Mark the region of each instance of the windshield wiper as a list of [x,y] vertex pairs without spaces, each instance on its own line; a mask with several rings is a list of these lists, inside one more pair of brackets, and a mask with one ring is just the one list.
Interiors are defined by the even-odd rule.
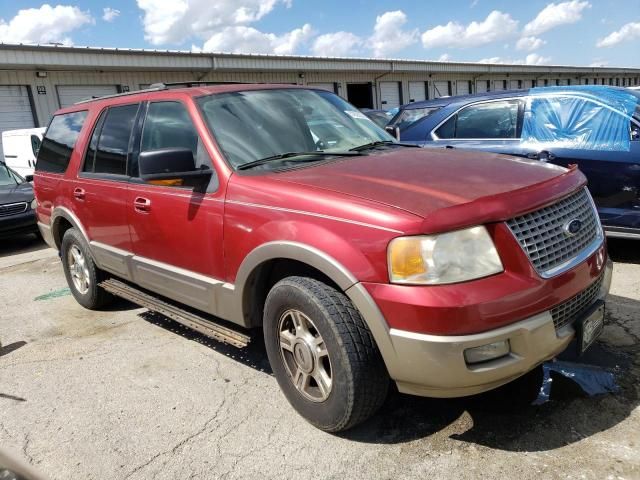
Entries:
[[379,146],[391,145],[409,147],[419,147],[419,145],[404,143],[399,142],[395,141],[388,140],[386,141],[376,141],[361,145],[350,149],[350,151],[361,151],[375,148]]
[[237,167],[238,170],[245,170],[277,160],[300,156],[353,156],[362,155],[357,151],[351,151],[331,152],[319,150],[320,151],[298,152],[288,152],[270,156],[242,164]]

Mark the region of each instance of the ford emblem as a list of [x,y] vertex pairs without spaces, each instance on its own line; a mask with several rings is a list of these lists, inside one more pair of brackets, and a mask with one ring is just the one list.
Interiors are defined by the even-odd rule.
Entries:
[[565,235],[570,237],[576,235],[582,228],[582,221],[578,219],[574,219],[566,223],[563,228]]

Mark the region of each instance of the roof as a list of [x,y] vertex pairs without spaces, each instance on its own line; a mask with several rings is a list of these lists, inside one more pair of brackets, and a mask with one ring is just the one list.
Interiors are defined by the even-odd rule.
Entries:
[[602,95],[619,97],[632,95],[640,98],[637,92],[631,91],[627,88],[611,86],[585,85],[577,85],[573,86],[559,86],[537,87],[530,89],[500,91],[479,93],[467,95],[447,97],[411,103],[403,107],[406,110],[433,107],[442,107],[454,104],[459,104],[463,105],[475,101],[489,100],[505,98],[521,97],[533,92],[537,94],[550,93],[579,93],[593,95]]
[[219,52],[206,52],[88,47],[76,47],[53,45],[0,44],[0,65],[16,68],[27,68],[56,69],[73,66],[78,69],[125,70],[177,70],[200,71],[266,70],[297,71],[331,70],[335,71],[354,70],[363,72],[474,73],[479,75],[511,72],[541,74],[547,73],[560,74],[623,74],[640,75],[640,68],[596,67],[555,65],[487,64],[472,62],[449,62],[409,59],[360,58],[352,57],[318,57],[294,55],[247,54]]
[[94,98],[81,101],[57,111],[56,114],[63,113],[68,113],[87,109],[87,105],[96,105],[100,108],[106,105],[140,102],[148,100],[177,98],[186,96],[191,97],[197,97],[215,94],[255,90],[278,89],[296,89],[317,90],[316,88],[308,86],[287,84],[261,84],[249,83],[245,84],[233,83],[228,84],[186,87],[176,88],[155,88]]

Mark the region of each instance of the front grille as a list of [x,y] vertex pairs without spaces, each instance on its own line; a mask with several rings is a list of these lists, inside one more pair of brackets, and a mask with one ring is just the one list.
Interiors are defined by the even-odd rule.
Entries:
[[563,327],[573,322],[575,318],[591,306],[596,300],[602,284],[604,275],[601,275],[593,284],[567,301],[555,307],[550,311],[553,319],[556,330],[560,330]]
[[22,213],[26,211],[28,206],[26,202],[19,202],[21,203],[16,203],[0,205],[0,217],[4,217]]
[[[572,259],[576,258],[580,253],[602,236],[598,218],[590,198],[588,191],[584,188],[553,204],[507,221],[508,226],[526,253],[537,271],[543,276],[550,276],[560,272],[564,267],[569,268]],[[580,220],[582,226],[577,233],[571,235],[566,230],[568,224],[574,220]]]

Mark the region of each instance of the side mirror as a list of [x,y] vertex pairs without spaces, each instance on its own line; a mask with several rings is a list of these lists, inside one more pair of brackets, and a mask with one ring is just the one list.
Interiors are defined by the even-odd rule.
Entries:
[[387,126],[385,128],[386,131],[399,141],[400,141],[400,132],[399,127]]
[[26,181],[27,182],[32,183],[34,179],[34,175],[25,175],[25,177],[24,177]]
[[185,148],[168,148],[158,150],[148,151],[140,153],[138,164],[141,179],[148,183],[156,185],[173,186],[188,186],[202,188],[206,187],[212,175],[212,170],[208,168],[196,168],[192,150]]

